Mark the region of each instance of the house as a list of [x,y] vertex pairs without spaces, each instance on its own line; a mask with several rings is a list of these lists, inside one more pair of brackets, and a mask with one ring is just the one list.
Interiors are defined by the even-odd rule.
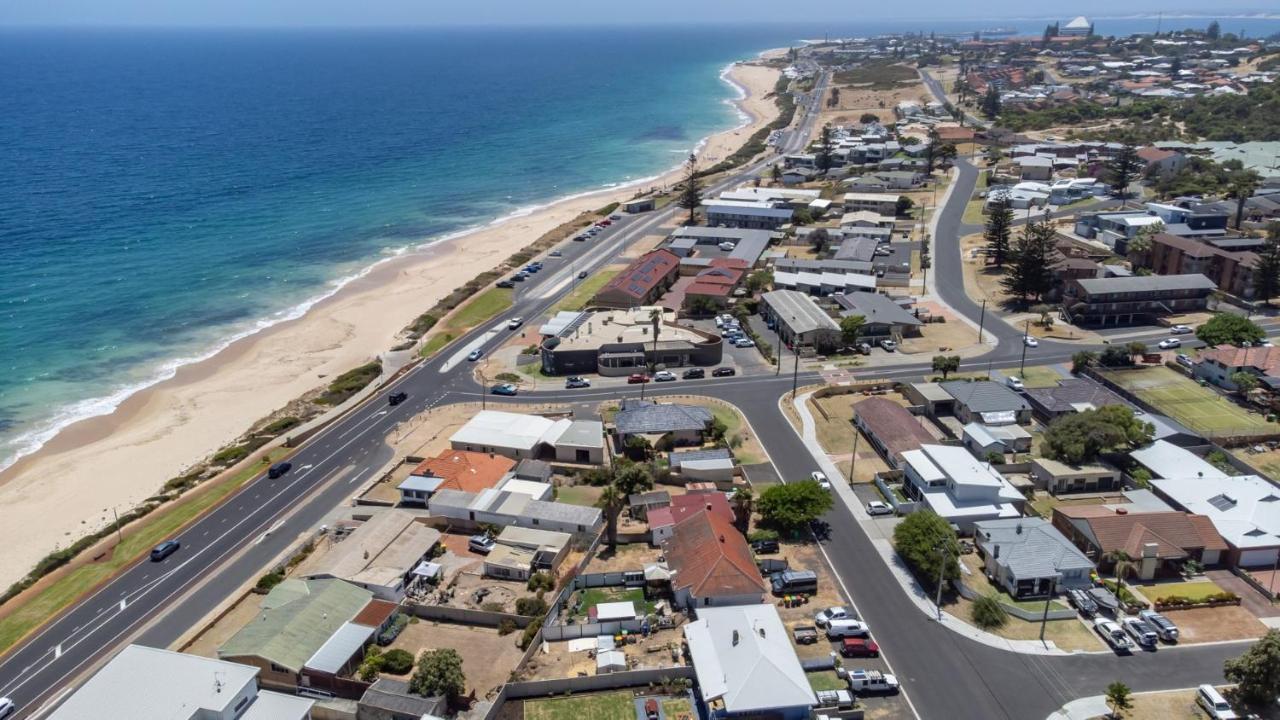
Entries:
[[833,259],[840,261],[873,262],[875,256],[875,252],[879,245],[878,238],[854,236],[845,236],[834,254]]
[[977,460],[962,447],[925,444],[918,449],[902,452],[907,494],[949,522],[957,526],[962,533],[970,533],[975,522],[982,520],[1021,517],[1026,498],[988,464]]
[[309,720],[314,700],[259,689],[258,669],[251,666],[134,644],[130,644],[112,657],[46,717],[50,720],[101,720],[105,718],[136,720],[171,720],[175,718],[205,720]]
[[965,423],[978,422],[990,425],[1015,423],[1024,424],[1030,422],[1031,412],[1029,403],[1017,393],[1002,384],[991,381],[972,381],[954,380],[939,383],[940,389],[954,399],[953,412],[960,421]]
[[1199,356],[1194,371],[1196,377],[1228,390],[1237,390],[1237,384],[1231,379],[1238,373],[1243,372],[1253,376],[1259,380],[1259,385],[1273,390],[1280,389],[1280,348],[1270,347],[1239,348],[1232,346],[1224,346],[1202,352]]
[[1041,388],[1027,388],[1022,392],[1032,408],[1034,415],[1047,423],[1059,417],[1086,409],[1093,409],[1111,405],[1130,406],[1124,399],[1100,383],[1090,378],[1081,377],[1059,379],[1056,386]]
[[812,181],[819,176],[819,172],[815,169],[807,168],[791,168],[782,173],[782,180],[785,185],[793,185],[800,184]]
[[1205,311],[1208,298],[1217,288],[1216,283],[1200,274],[1162,276],[1158,275],[1085,279],[1075,280],[1067,289],[1062,305],[1061,315],[1068,322],[1087,327],[1142,323],[1148,324],[1163,316]]
[[[708,225],[741,228],[775,230],[790,222],[794,213],[790,207],[778,207],[766,202],[747,202],[716,200],[712,199],[702,203]],[[802,179],[797,182],[807,181]]]
[[1019,167],[1019,177],[1024,180],[1047,181],[1052,179],[1054,163],[1051,158],[1039,156],[1026,156],[1016,158],[1012,161]]
[[608,308],[631,308],[653,304],[674,283],[679,271],[679,257],[667,249],[656,249],[642,255],[606,283],[593,297],[592,305]]
[[669,506],[654,509],[647,517],[651,536],[650,541],[654,546],[660,546],[672,536],[676,525],[692,515],[704,512],[714,514],[732,525],[736,518],[724,492],[714,491],[706,492],[692,491],[684,495],[675,496]]
[[887,189],[896,190],[910,190],[918,187],[925,181],[925,173],[908,170],[902,171],[879,171],[872,173],[872,177],[882,181]]
[[987,425],[977,422],[970,422],[962,429],[962,442],[977,459],[985,460],[993,453],[1002,457],[999,462],[1004,463],[1003,456],[1010,453],[1027,453],[1031,452],[1032,435],[1016,423],[1000,425]]
[[675,523],[670,536],[663,544],[675,605],[684,608],[701,608],[711,606],[759,604],[769,590],[756,564],[749,545],[730,520],[718,512],[705,510],[692,513]]
[[331,547],[301,576],[310,579],[340,579],[369,591],[377,598],[394,602],[403,600],[414,569],[429,556],[441,537],[439,531],[417,521],[414,515],[405,510],[391,509],[375,515],[360,525],[344,539]]
[[1207,517],[1177,511],[1130,512],[1125,505],[1115,509],[1102,505],[1056,506],[1053,511],[1052,524],[1098,564],[1100,570],[1112,570],[1114,562],[1108,559],[1111,553],[1122,552],[1133,560],[1132,573],[1143,580],[1152,580],[1158,575],[1177,575],[1185,561],[1192,559],[1204,565],[1217,565],[1227,545]]
[[425,718],[441,718],[447,716],[448,706],[448,699],[441,695],[426,697],[409,692],[409,682],[383,676],[376,680],[360,699],[357,705],[356,720],[421,720]]
[[845,193],[842,197],[843,212],[848,213],[864,211],[891,218],[897,216],[897,207],[901,196],[895,194],[873,193]]
[[671,505],[671,494],[665,490],[652,490],[647,492],[631,494],[628,498],[627,503],[630,516],[639,520],[645,520],[651,510],[668,507]]
[[1210,479],[1190,474],[1151,480],[1152,491],[1175,507],[1208,519],[1227,544],[1227,553],[1223,559],[1227,565],[1235,567],[1258,567],[1273,568],[1280,559],[1280,488],[1256,475],[1245,475]]
[[1149,146],[1137,150],[1137,156],[1145,165],[1145,171],[1160,174],[1174,174],[1186,164],[1187,158],[1180,153],[1170,150]]
[[836,322],[807,295],[793,290],[776,290],[761,295],[761,314],[788,347],[806,347],[821,352],[837,347],[841,343],[840,329]]
[[1090,574],[1094,568],[1094,563],[1046,519],[1030,518],[991,520],[975,523],[974,538],[987,575],[1015,599],[1044,597],[1059,590],[1088,588],[1092,585]]
[[711,720],[736,717],[784,720],[807,720],[816,701],[813,689],[789,639],[789,634],[773,605],[749,605],[740,607],[699,608],[697,620],[685,625],[683,631],[697,678],[697,687]]
[[255,618],[242,628],[218,649],[218,659],[255,667],[259,670],[259,679],[262,685],[292,692],[299,687],[314,687],[326,691],[332,677],[355,668],[363,657],[365,647],[372,641],[380,621],[376,619],[361,623],[355,621],[374,600],[370,591],[337,579],[319,579],[309,580],[290,578],[275,586],[262,601],[262,608]]
[[1151,248],[1147,255],[1147,264],[1157,275],[1171,275],[1202,274],[1214,282],[1218,289],[1229,294],[1248,299],[1253,297],[1254,272],[1260,258],[1256,253],[1248,250],[1228,250],[1200,239],[1166,233],[1155,234],[1151,239]]
[[615,417],[614,422],[618,448],[625,448],[631,436],[649,436],[656,440],[665,440],[676,446],[702,443],[713,419],[712,412],[700,406],[625,399]]
[[920,319],[887,296],[878,293],[860,292],[853,292],[835,296],[836,303],[841,309],[839,313],[841,317],[860,316],[865,320],[858,334],[858,339],[876,343],[882,339],[892,339],[899,342],[906,335],[918,335],[924,323]]
[[891,229],[897,224],[893,214],[883,214],[869,210],[855,210],[846,212],[841,216],[840,227],[843,233],[859,227]]
[[853,407],[853,422],[892,469],[901,467],[903,452],[937,441],[905,407],[886,398],[872,397],[857,402]]
[[[569,375],[595,372],[608,377],[624,376],[656,364],[672,367],[714,365],[720,363],[723,352],[723,341],[718,335],[677,323],[675,309],[658,306],[641,306],[636,308],[604,310],[582,313],[570,322],[556,325],[554,335],[544,338],[540,346],[541,367],[545,375]],[[676,297],[678,288],[689,278],[679,278],[665,300],[679,307],[684,301]],[[654,314],[658,315],[658,339],[654,339]]]
[[[603,426],[599,421],[559,419],[555,420],[538,415],[482,410],[473,417],[449,438],[453,450],[493,454],[515,459],[529,459],[548,456],[563,462],[597,464],[603,461]],[[445,488],[477,493],[484,488]]]
[[736,466],[730,448],[711,448],[673,452],[668,455],[670,469],[687,482],[707,481],[722,485],[731,485],[734,479]]
[[432,517],[448,519],[455,526],[477,528],[484,523],[502,527],[529,527],[575,534],[595,534],[602,528],[602,515],[600,509],[535,499],[524,493],[491,489],[475,493],[447,490],[438,492],[431,500],[430,511]]
[[572,537],[567,533],[533,528],[506,526],[495,539],[495,548],[485,557],[483,568],[485,576],[523,581],[528,579],[533,572],[544,571],[554,572],[568,551]]
[[440,489],[450,489],[476,492],[497,485],[516,465],[515,461],[507,457],[494,454],[461,450],[446,450],[419,463],[410,473],[409,477],[398,486],[402,505],[426,506],[431,494]]
[[1077,492],[1092,492],[1118,490],[1122,487],[1120,471],[1109,465],[1101,463],[1078,465],[1072,465],[1048,458],[1034,458],[1031,473],[1036,488],[1047,491],[1053,495]]

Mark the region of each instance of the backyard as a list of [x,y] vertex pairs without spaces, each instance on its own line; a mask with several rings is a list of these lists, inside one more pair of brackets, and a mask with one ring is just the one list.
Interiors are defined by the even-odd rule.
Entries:
[[576,695],[568,697],[525,701],[523,707],[525,720],[635,720],[636,716],[633,699],[630,692],[613,692],[596,694]]
[[602,603],[625,602],[633,602],[637,612],[641,615],[652,614],[655,603],[645,599],[643,588],[628,588],[602,587],[600,588],[588,588],[580,591],[578,597],[578,605],[572,616],[577,619],[583,619],[588,617],[591,609]]
[[1280,434],[1280,428],[1266,421],[1262,416],[1249,412],[1224,397],[1167,367],[1160,366],[1140,369],[1104,371],[1104,376],[1187,427],[1212,436]]

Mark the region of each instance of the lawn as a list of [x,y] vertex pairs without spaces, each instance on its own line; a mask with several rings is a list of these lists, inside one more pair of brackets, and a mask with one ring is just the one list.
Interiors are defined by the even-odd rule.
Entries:
[[652,613],[654,606],[654,602],[645,600],[643,588],[622,589],[605,587],[603,588],[589,588],[582,591],[580,597],[581,603],[575,616],[582,618],[587,617],[590,609],[602,603],[633,601],[638,612],[644,615]]
[[1153,602],[1160,598],[1175,596],[1187,597],[1193,600],[1201,600],[1211,595],[1223,592],[1223,589],[1212,581],[1193,581],[1189,582],[1149,584],[1138,585],[1138,589],[1143,595]]
[[979,198],[969,201],[965,208],[962,218],[962,222],[967,225],[985,225],[985,216],[983,213],[983,208],[985,203],[984,199]]
[[678,698],[665,698],[660,702],[664,716],[669,720],[681,720],[681,718],[693,718],[693,708],[690,700],[686,697],[680,697]]
[[563,503],[594,508],[602,493],[602,488],[585,485],[577,485],[575,486],[562,486],[557,489],[556,500]]
[[420,350],[420,355],[425,358],[429,358],[442,349],[455,339],[455,335],[445,332],[431,336],[424,344]]
[[502,288],[492,287],[487,290],[475,296],[464,305],[450,317],[446,325],[449,329],[458,330],[465,330],[481,324],[491,319],[512,306],[513,294],[511,290]]
[[808,681],[812,688],[815,692],[824,691],[848,689],[848,683],[842,679],[833,671],[821,671],[819,672],[811,672],[807,674]]
[[1052,368],[1044,366],[1035,366],[1025,368],[1021,377],[1026,387],[1035,388],[1055,387],[1059,380],[1063,379],[1063,376]]
[[33,597],[28,599],[11,614],[0,621],[0,652],[5,651],[28,633],[147,552],[162,540],[171,537],[182,527],[237,490],[271,463],[285,456],[289,450],[282,448],[272,451],[261,461],[213,485],[180,499],[173,505],[148,515],[129,527],[122,543],[104,561],[83,565],[70,572]]
[[595,294],[616,275],[620,272],[621,268],[605,268],[599,270],[578,282],[577,286],[554,307],[554,311],[575,311],[583,309]]
[[1167,367],[1160,366],[1135,370],[1108,371],[1104,374],[1111,380],[1189,428],[1214,436],[1280,434],[1280,428],[1256,414],[1251,413],[1209,389]]
[[[851,456],[857,435],[857,459],[854,469],[854,482],[872,482],[875,474],[889,469],[867,438],[858,431],[852,421],[853,405],[867,398],[860,394],[839,394],[819,399],[811,398],[809,402],[819,442],[826,451],[835,458],[840,458],[836,463],[843,477],[848,477],[849,463],[845,458]],[[818,405],[825,411],[826,416],[818,410]]]
[[631,692],[613,692],[610,693],[579,695],[561,698],[525,701],[523,706],[524,720],[635,720],[635,710]]
[[735,437],[742,438],[737,446],[732,448],[734,456],[740,464],[748,465],[761,463],[765,461],[764,452],[757,438],[753,437],[740,413],[736,410],[722,403],[698,398],[692,398],[689,403],[704,407],[712,412],[713,416],[722,423],[726,428],[724,436],[726,441],[732,444]]
[[[1044,610],[1044,600],[1016,600],[1004,592],[991,585],[982,571],[981,562],[977,556],[972,554],[963,557],[962,561],[971,572],[962,576],[964,583],[982,595],[997,594],[1001,603],[1024,610],[1039,612]],[[1050,609],[1066,609],[1069,607],[1059,600],[1055,599],[1050,604]]]

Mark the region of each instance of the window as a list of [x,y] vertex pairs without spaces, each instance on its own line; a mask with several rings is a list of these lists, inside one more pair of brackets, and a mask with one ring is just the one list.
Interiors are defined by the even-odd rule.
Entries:
[[245,706],[249,701],[250,697],[246,696],[242,698],[237,702],[233,709],[233,713],[238,715],[239,713]]
[[274,663],[270,663],[270,667],[273,672],[282,673],[286,674],[290,672],[289,669],[279,665],[273,662]]

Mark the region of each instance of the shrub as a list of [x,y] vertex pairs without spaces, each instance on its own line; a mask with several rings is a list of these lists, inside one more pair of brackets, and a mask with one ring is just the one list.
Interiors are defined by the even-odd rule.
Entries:
[[262,430],[263,434],[277,435],[300,424],[301,420],[297,417],[293,416],[287,416],[278,419],[265,426]]
[[285,579],[284,573],[278,570],[260,576],[255,586],[254,591],[261,593],[266,593],[279,584]]
[[749,542],[768,541],[775,541],[779,539],[779,532],[769,529],[756,529],[748,533],[747,538]]
[[515,631],[516,625],[511,619],[503,619],[499,624],[497,629],[500,636],[505,636]]
[[488,612],[501,613],[505,613],[505,604],[500,602],[486,602],[481,605],[481,610]]
[[334,379],[324,393],[317,399],[318,403],[328,405],[338,405],[351,397],[380,376],[381,372],[381,362],[376,360],[346,372]]
[[502,373],[498,373],[495,377],[496,381],[509,383],[517,383],[521,381],[521,376],[517,374],[508,372],[504,372]]
[[516,600],[516,613],[523,616],[532,617],[540,617],[546,614],[548,606],[545,600],[539,597],[523,597]]
[[365,682],[373,682],[377,677],[383,666],[383,661],[382,651],[376,646],[368,649],[366,654],[357,671],[358,676]]
[[974,601],[972,616],[975,623],[979,628],[988,629],[1002,627],[1007,621],[1008,615],[995,595],[985,595]]
[[540,571],[532,574],[529,579],[527,585],[527,589],[534,592],[555,590],[555,581],[550,573]]
[[532,622],[525,629],[518,644],[519,648],[523,650],[528,648],[541,629],[543,620],[540,616]]
[[407,674],[412,669],[414,662],[414,658],[412,654],[405,650],[397,648],[388,651],[382,655],[382,671],[390,674],[399,675]]

